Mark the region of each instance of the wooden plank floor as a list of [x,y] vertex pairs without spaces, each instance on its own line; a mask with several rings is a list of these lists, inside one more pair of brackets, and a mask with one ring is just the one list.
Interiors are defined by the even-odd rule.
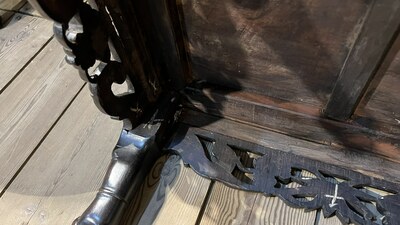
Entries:
[[26,2],[26,0],[0,0],[0,27],[1,27],[6,23],[8,19],[13,16],[14,12],[20,10],[20,9]]
[[[64,62],[64,54],[61,47],[52,37],[52,24],[37,15],[29,6],[23,6],[24,13],[16,13],[0,32],[0,221],[0,225],[39,224],[70,224],[90,203],[100,185],[111,157],[111,152],[117,140],[121,126],[121,122],[112,120],[98,111],[92,102],[88,89],[79,78],[78,73]],[[335,218],[324,220],[318,212],[305,213],[303,210],[290,208],[277,198],[267,198],[259,194],[243,192],[229,188],[219,183],[212,182],[195,174],[190,168],[185,167],[178,156],[164,157],[156,164],[130,206],[123,220],[123,225],[146,224],[218,225],[227,224],[262,224],[289,225],[293,224],[312,225],[337,225],[341,223]]]

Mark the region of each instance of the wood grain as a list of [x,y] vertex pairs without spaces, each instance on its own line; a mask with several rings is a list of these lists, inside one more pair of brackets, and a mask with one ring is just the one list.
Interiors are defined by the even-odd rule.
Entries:
[[315,225],[342,225],[342,224],[339,219],[335,216],[329,218],[325,218],[321,215],[318,220],[317,220]]
[[64,53],[57,41],[53,40],[46,47],[22,72],[8,87],[0,96],[0,186],[0,193],[4,188],[20,167],[40,142],[83,85],[76,70],[65,62],[64,57]]
[[37,10],[33,8],[31,4],[28,2],[24,4],[19,10],[19,12],[27,14],[38,17],[43,17]]
[[242,1],[238,0],[210,1],[188,0],[183,2],[183,17],[187,32],[194,75],[200,79],[204,79],[217,84],[254,92],[288,102],[311,105],[321,108],[325,105],[344,61],[360,30],[366,14],[371,5],[371,1],[357,0],[350,1],[342,0],[337,1],[321,0],[294,1],[282,0],[269,1],[265,0]]
[[276,197],[271,197],[267,198],[261,194],[258,194],[254,206],[254,208],[247,224],[252,225],[261,225],[265,224],[278,225],[284,224],[291,225],[313,225],[315,221],[316,211],[306,213],[303,209],[292,208],[286,205],[283,201]]
[[35,55],[48,41],[52,35],[52,26],[50,21],[43,19],[20,14],[16,14],[11,20],[7,27],[0,30],[0,66],[0,89],[0,93],[11,79],[12,80],[17,74]]
[[375,1],[375,2],[359,36],[342,69],[325,110],[325,116],[339,120],[345,120],[350,118],[358,104],[368,85],[386,54],[388,49],[392,44],[398,32],[400,24],[400,1],[394,0]]
[[146,40],[147,48],[151,56],[155,70],[159,73],[169,77],[168,79],[174,82],[167,81],[168,86],[176,90],[182,89],[185,85],[184,78],[188,73],[188,64],[185,51],[181,52],[184,48],[180,39],[183,35],[176,29],[179,25],[179,19],[177,14],[172,10],[176,5],[174,1],[158,0],[141,1],[133,2],[133,7],[138,16],[138,23],[143,31]]
[[292,137],[282,134],[227,119],[223,119],[194,111],[188,110],[182,117],[182,121],[192,126],[201,127],[206,130],[243,140],[274,149],[282,151],[288,152],[341,167],[359,172],[370,176],[388,180],[399,183],[400,181],[400,167],[398,163],[383,159],[373,154],[365,152],[361,152],[353,149],[323,145]]
[[2,27],[4,22],[6,21],[15,14],[14,10],[17,10],[23,6],[26,2],[26,0],[0,0],[0,28]]
[[147,175],[145,180],[143,184],[142,184],[137,192],[134,196],[132,202],[130,202],[122,219],[121,220],[121,225],[129,225],[138,224],[141,217],[149,204],[152,197],[160,184],[159,180],[160,181],[162,170],[169,156],[165,155],[158,159],[155,163],[152,169],[148,175]]
[[172,155],[167,161],[163,169],[159,185],[156,191],[142,216],[137,224],[144,225],[150,224],[154,225],[177,224],[194,225],[197,219],[208,189],[210,184],[210,181],[194,173],[191,169],[184,166],[180,157]]
[[356,124],[346,123],[331,120],[326,118],[322,118],[317,115],[311,115],[288,110],[273,106],[260,95],[255,95],[247,94],[243,91],[232,92],[226,91],[222,91],[216,88],[212,88],[201,91],[187,91],[190,101],[189,107],[193,107],[217,116],[229,118],[256,126],[286,134],[298,138],[323,144],[357,149],[375,154],[389,160],[400,162],[400,137],[398,136],[372,130]]
[[[95,107],[90,96],[90,91],[85,87],[41,145],[13,182],[8,188],[0,200],[0,215],[3,224],[71,224],[73,220],[83,212],[93,199],[102,181],[111,158],[111,153],[118,139],[122,125],[120,121],[111,120],[108,115],[103,114]],[[74,74],[64,74],[70,76]],[[55,95],[55,90],[51,93]]]
[[363,126],[373,129],[385,132],[399,136],[400,134],[400,88],[400,34],[394,43],[377,73],[371,83],[362,100],[357,108],[353,117],[355,122]]
[[234,189],[230,188],[226,186],[221,183],[215,183],[212,190],[209,200],[207,204],[203,215],[201,219],[201,225],[242,225],[247,223],[251,214],[256,197],[256,193],[247,192]]
[[14,10],[18,9],[24,4],[28,1],[24,0],[0,0],[0,9],[10,10]]

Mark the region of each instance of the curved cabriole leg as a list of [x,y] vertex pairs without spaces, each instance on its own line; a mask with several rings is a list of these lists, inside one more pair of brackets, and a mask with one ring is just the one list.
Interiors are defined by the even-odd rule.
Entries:
[[[176,113],[178,106],[178,95],[174,92],[163,92],[162,97],[155,96],[149,97],[144,90],[143,86],[150,86],[142,81],[150,79],[136,79],[143,82],[132,82],[131,78],[135,79],[135,74],[126,70],[124,64],[111,58],[109,44],[109,33],[102,22],[100,13],[80,0],[29,0],[36,9],[47,17],[56,21],[54,28],[55,36],[63,46],[66,54],[66,61],[74,66],[79,70],[81,78],[90,84],[89,86],[93,95],[93,99],[100,110],[117,119],[124,120],[124,129],[121,133],[118,143],[112,154],[112,159],[102,185],[95,199],[83,214],[73,222],[77,225],[118,225],[127,203],[132,199],[135,192],[154,163],[161,154],[158,146],[163,146],[169,135],[165,132],[170,130],[176,118]],[[132,85],[131,89],[123,94],[116,96],[111,89],[113,83],[122,84],[125,80]],[[101,61],[96,74],[89,74],[89,69],[94,66],[96,61]]]
[[150,170],[156,159],[162,155],[159,146],[163,146],[169,137],[167,131],[170,131],[176,119],[177,108],[179,103],[178,96],[174,93],[170,93],[163,97],[159,103],[152,117],[148,118],[148,122],[141,124],[131,131],[122,131],[117,145],[113,153],[113,156],[101,188],[93,202],[83,214],[73,223],[76,225],[118,225],[124,212],[127,203],[131,201],[134,194]]
[[81,217],[77,218],[74,225],[118,225],[127,203],[131,200],[133,194],[149,170],[145,165],[152,165],[156,157],[160,155],[154,137],[143,137],[127,131],[123,131],[116,147],[113,153],[112,159],[102,185],[95,199]]

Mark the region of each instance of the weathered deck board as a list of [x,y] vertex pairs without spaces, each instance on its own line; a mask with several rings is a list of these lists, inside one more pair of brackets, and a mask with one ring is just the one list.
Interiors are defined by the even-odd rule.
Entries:
[[184,166],[182,160],[177,156],[171,156],[164,166],[161,179],[158,187],[156,191],[142,216],[137,224],[142,225],[154,225],[177,224],[194,225],[199,215],[200,210],[207,193],[210,183],[210,181],[197,175],[191,169]]
[[354,124],[344,123],[320,117],[318,115],[312,116],[305,114],[287,110],[276,107],[264,102],[265,98],[240,91],[229,93],[227,91],[209,88],[204,90],[200,93],[195,91],[187,95],[192,99],[191,103],[197,108],[208,113],[216,116],[228,118],[250,124],[264,129],[273,130],[277,132],[286,134],[293,137],[323,144],[357,149],[374,154],[383,158],[400,163],[400,140],[399,136],[387,134],[368,129]]
[[200,224],[203,225],[238,225],[247,224],[256,198],[257,193],[245,192],[230,188],[226,186],[221,183],[216,183],[213,187],[212,191]]
[[85,87],[54,128],[2,197],[0,201],[0,217],[3,224],[71,224],[75,217],[79,216],[91,202],[100,186],[111,158],[111,153],[118,139],[119,132],[122,126],[119,121],[112,120],[106,115],[101,113],[92,102],[89,90]]
[[28,2],[24,4],[18,11],[19,12],[27,14],[33,16],[39,17],[43,17],[37,10],[33,8],[31,4]]
[[29,2],[25,3],[19,10],[19,12],[27,14],[38,17],[43,17],[37,10],[33,8]]
[[18,9],[24,4],[28,1],[24,0],[0,0],[0,9],[10,10],[14,10]]
[[316,211],[305,213],[303,209],[297,209],[291,208],[277,198],[271,197],[266,197],[262,194],[247,192],[230,188],[220,183],[216,183],[214,186],[204,214],[202,218],[201,225],[237,225],[272,224],[281,225],[279,224],[302,225],[314,225],[316,215]]
[[315,225],[342,225],[342,224],[339,219],[335,216],[328,218],[324,218],[323,215],[321,215]]
[[4,88],[16,75],[35,55],[48,41],[51,37],[53,33],[52,32],[51,22],[47,20],[20,14],[16,14],[11,21],[8,26],[0,30],[0,66],[0,89],[0,93]]
[[191,56],[193,74],[200,78],[216,84],[254,92],[274,98],[287,103],[298,103],[304,105],[311,105],[321,108],[327,101],[343,62],[360,31],[366,15],[373,1],[356,0],[350,1],[343,0],[337,1],[322,0],[290,1],[279,0],[271,1],[261,0],[245,1],[233,0],[215,1],[205,0],[201,1],[191,0],[182,1],[182,16],[187,32],[188,44]]
[[[77,71],[65,62],[63,50],[55,40],[52,40],[40,54],[36,57],[8,87],[0,96],[0,186],[0,193],[25,161],[34,150],[68,105],[82,86],[84,82],[79,79]],[[43,164],[50,163],[43,160]]]
[[399,136],[400,134],[400,88],[400,35],[399,35],[391,48],[365,94],[356,111],[353,119],[358,123],[366,127],[385,132]]
[[276,197],[267,198],[261,194],[258,194],[255,202],[253,211],[247,224],[252,225],[271,224],[278,225],[282,224],[299,225],[313,225],[315,221],[316,211],[305,213],[303,209],[292,208],[286,205],[283,201]]
[[[94,106],[86,88],[74,99],[75,95],[83,85],[74,69],[64,63],[61,46],[54,41],[48,42],[51,36],[51,23],[43,19],[17,14],[8,26],[0,31],[0,206],[0,224],[70,224],[76,216],[80,215],[92,200],[103,177],[119,132],[120,125],[99,112]],[[124,225],[149,224],[206,224],[306,224],[313,222],[311,213],[306,214],[303,210],[288,208],[279,198],[267,198],[263,195],[234,190],[215,182],[206,206],[203,204],[207,197],[210,181],[200,177],[189,168],[184,167],[178,157],[173,156],[162,171],[160,179],[161,164],[155,167],[138,194],[140,198],[136,198],[130,207],[131,214],[126,218]],[[254,127],[246,130],[247,125],[225,120],[208,125],[204,128],[220,132],[276,149],[281,149],[321,160],[377,177],[383,177],[399,182],[398,164],[379,159],[369,154],[364,154],[362,159],[357,152],[350,154],[342,149],[329,146],[324,146]],[[325,219],[321,216],[315,225],[341,225],[336,217]],[[205,210],[202,215],[202,205]]]
[[364,152],[360,152],[354,149],[340,148],[332,146],[323,145],[303,140],[278,133],[227,119],[220,118],[189,110],[183,118],[183,122],[187,123],[193,126],[201,127],[203,129],[233,137],[242,140],[248,141],[263,146],[282,151],[289,152],[312,159],[320,161],[347,169],[356,171],[370,176],[388,180],[399,183],[400,181],[400,175],[399,164],[380,158],[375,155]]
[[9,18],[13,16],[15,12],[13,12],[13,10],[17,10],[23,6],[27,1],[25,0],[0,0],[0,9],[2,9],[0,12],[0,28],[2,27],[3,23],[4,22],[8,20]]

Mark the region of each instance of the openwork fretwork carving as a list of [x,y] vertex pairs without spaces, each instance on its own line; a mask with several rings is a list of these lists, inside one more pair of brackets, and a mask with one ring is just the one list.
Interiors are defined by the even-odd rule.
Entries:
[[[127,56],[126,51],[133,50],[132,42],[129,46],[124,46],[123,40],[119,36],[121,32],[125,37],[129,36],[126,25],[120,23],[116,24],[123,16],[116,13],[112,6],[108,7],[99,3],[99,10],[95,10],[85,3],[79,3],[76,13],[67,23],[55,23],[54,28],[54,32],[57,39],[64,47],[67,62],[75,66],[79,71],[80,77],[90,84],[90,88],[93,95],[93,99],[100,110],[117,119],[128,119],[130,127],[134,127],[144,113],[145,109],[157,100],[155,96],[159,94],[161,90],[158,79],[155,75],[151,73],[136,75],[134,69],[128,61],[138,61],[137,56]],[[123,84],[125,81],[128,85],[128,91],[117,95],[113,93],[112,88],[113,83],[119,84]],[[113,16],[118,16],[118,19],[113,20]],[[151,85],[152,90],[144,90],[149,88]],[[113,7],[119,7],[117,3]],[[116,30],[119,25],[120,31]],[[111,43],[112,37],[115,37]],[[97,66],[96,70],[92,69]],[[111,54],[112,50],[116,50]]]
[[400,224],[400,188],[398,184],[388,182],[384,180],[378,179],[321,162],[292,154],[271,149],[247,142],[193,128],[181,129],[170,145],[171,150],[178,153],[186,163],[202,176],[219,181],[236,188],[264,193],[267,196],[275,196],[279,197],[292,207],[299,207],[309,210],[321,209],[325,217],[329,217],[335,215],[345,224],[353,223],[362,225],[367,224],[373,225],[384,224]]

